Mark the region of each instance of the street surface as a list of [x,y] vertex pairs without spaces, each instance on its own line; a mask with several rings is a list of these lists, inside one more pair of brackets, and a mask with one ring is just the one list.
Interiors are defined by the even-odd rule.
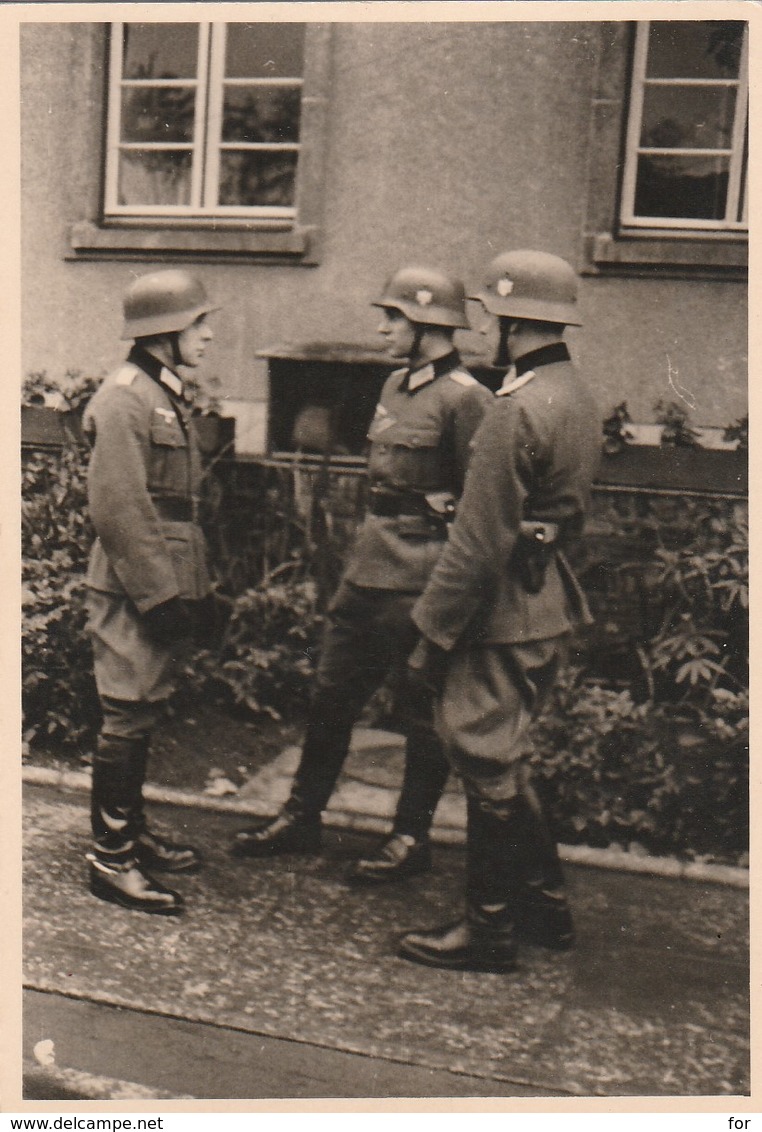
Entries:
[[160,826],[199,845],[208,859],[203,873],[176,881],[189,903],[183,920],[144,916],[93,900],[84,886],[88,825],[86,795],[27,785],[25,792],[25,1058],[41,1039],[55,1041],[57,1064],[201,1098],[473,1096],[745,1096],[749,1090],[747,892],[727,886],[569,867],[568,871],[580,942],[574,952],[560,955],[526,947],[519,972],[508,977],[422,968],[396,958],[396,941],[403,931],[456,918],[462,906],[463,850],[436,846],[434,873],[373,891],[346,887],[344,869],[369,841],[356,833],[328,829],[322,856],[253,862],[230,860],[226,847],[241,817],[173,807],[152,807]]

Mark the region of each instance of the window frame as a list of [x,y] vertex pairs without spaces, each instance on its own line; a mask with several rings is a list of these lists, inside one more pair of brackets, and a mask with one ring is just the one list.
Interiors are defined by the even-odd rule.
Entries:
[[[746,129],[748,102],[748,24],[744,32],[738,79],[689,79],[673,77],[648,77],[647,69],[650,29],[655,20],[638,21],[635,33],[631,87],[622,179],[620,219],[622,229],[664,229],[674,232],[748,232],[748,192],[742,179],[745,153],[748,143]],[[727,156],[729,160],[729,175],[725,217],[722,221],[681,217],[643,217],[634,212],[639,156],[645,152],[668,156]],[[737,91],[731,145],[729,149],[664,148],[652,149],[641,144],[642,117],[647,89],[658,86],[690,88],[735,87]],[[742,198],[744,215],[738,220],[728,219],[730,213],[737,213]]]
[[[320,262],[322,248],[325,156],[328,138],[328,112],[332,56],[332,27],[329,23],[306,23],[299,140],[300,154],[296,178],[294,206],[288,212],[254,207],[243,212],[236,206],[223,206],[216,212],[187,214],[174,211],[107,213],[107,148],[109,137],[116,137],[113,127],[109,135],[109,119],[115,99],[109,99],[112,69],[100,67],[100,77],[95,74],[94,113],[100,114],[101,184],[97,200],[92,201],[90,214],[71,225],[65,258],[75,260],[121,259],[146,260],[176,259],[178,255],[191,254],[197,262],[216,262],[221,259],[249,262],[314,265]],[[111,58],[112,45],[111,24],[93,25],[95,56],[100,49],[104,64]],[[225,21],[228,28],[249,21]]]
[[748,273],[748,230],[684,229],[648,227],[625,227],[621,220],[624,165],[637,26],[635,21],[603,21],[597,25],[598,50],[590,106],[588,186],[582,238],[581,273],[588,275],[721,279],[744,281]]

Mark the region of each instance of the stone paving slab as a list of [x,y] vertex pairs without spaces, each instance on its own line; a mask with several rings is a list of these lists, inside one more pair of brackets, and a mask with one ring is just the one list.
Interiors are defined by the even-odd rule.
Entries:
[[538,1096],[747,1095],[749,1087],[747,897],[735,888],[591,870],[570,870],[571,893],[578,924],[579,948],[567,955],[526,948],[519,972],[506,977],[421,968],[395,957],[397,937],[407,929],[439,923],[459,915],[463,882],[463,851],[438,847],[435,873],[371,892],[347,888],[342,877],[350,859],[368,844],[355,834],[331,830],[322,856],[239,863],[226,857],[226,847],[241,818],[199,811],[165,810],[161,818],[179,836],[192,836],[209,858],[204,873],[177,881],[189,902],[188,916],[178,921],[146,917],[95,901],[83,887],[87,813],[82,799],[29,786],[25,806],[25,981],[33,987],[401,1062],[504,1081],[507,1098],[513,1085],[533,1088]]

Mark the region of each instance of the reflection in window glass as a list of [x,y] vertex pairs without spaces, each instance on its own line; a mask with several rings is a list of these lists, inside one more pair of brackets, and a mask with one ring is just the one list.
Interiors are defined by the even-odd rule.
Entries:
[[654,217],[670,217],[705,220],[722,220],[725,215],[727,202],[729,159],[720,157],[643,157],[639,159],[635,204],[636,214]]
[[147,24],[130,23],[123,25],[124,56],[123,77],[130,80],[147,79],[193,79],[197,76],[199,24],[187,23],[167,23]]
[[641,144],[648,147],[718,149],[729,148],[732,142],[736,97],[736,88],[655,86],[645,89]]
[[258,24],[228,24],[225,75],[230,78],[297,78],[303,75],[305,26],[301,24],[262,23]]
[[221,156],[220,173],[219,204],[227,206],[291,207],[294,203],[297,153],[250,151],[224,151]]
[[301,101],[300,89],[231,87],[227,89],[224,100],[222,141],[244,141],[252,143],[283,142],[298,142]]
[[120,160],[118,190],[120,204],[148,206],[167,205],[187,205],[190,201],[191,155],[189,151],[129,150],[121,152]]
[[647,77],[651,78],[666,77],[670,78],[707,79],[737,78],[739,73],[744,24],[739,21],[651,21],[649,36]]
[[128,142],[192,142],[194,123],[195,93],[194,88],[180,87],[142,87],[125,88],[123,93],[122,114],[122,140]]

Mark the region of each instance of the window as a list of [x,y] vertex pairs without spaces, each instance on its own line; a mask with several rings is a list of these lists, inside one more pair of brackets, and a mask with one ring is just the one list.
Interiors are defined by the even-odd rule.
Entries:
[[327,113],[329,27],[305,23],[131,22],[109,24],[103,195],[99,214],[72,226],[71,243],[75,258],[171,253],[276,258],[278,262],[317,262],[322,200],[323,156]]
[[596,79],[591,98],[589,178],[582,271],[592,274],[657,274],[676,277],[746,279],[748,259],[747,183],[748,139],[748,25],[742,21],[665,20],[634,23],[605,21],[599,25]]
[[623,226],[704,230],[737,230],[747,227],[746,174],[748,143],[747,99],[748,93],[745,24],[735,21],[650,21],[638,25],[634,57],[632,91],[625,160],[621,218]]
[[237,24],[232,35],[227,24],[148,24],[126,23],[112,25],[111,68],[105,212],[110,215],[229,216],[293,217],[297,171],[305,30],[303,24]]

